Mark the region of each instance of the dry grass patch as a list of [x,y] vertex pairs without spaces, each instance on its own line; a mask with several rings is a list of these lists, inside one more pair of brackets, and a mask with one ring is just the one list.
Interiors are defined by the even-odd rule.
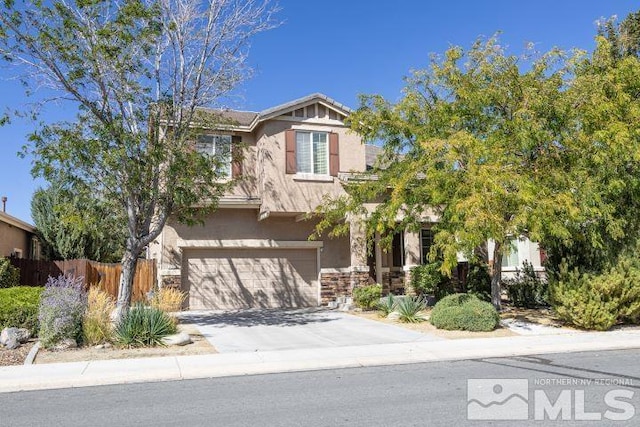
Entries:
[[502,311],[499,313],[501,319],[513,319],[546,326],[559,327],[568,327],[556,314],[551,308],[541,308],[535,309],[519,308],[511,306],[504,306]]
[[194,325],[188,324],[178,325],[178,330],[186,332],[191,336],[193,343],[183,346],[136,348],[128,349],[115,347],[103,349],[98,349],[93,346],[61,351],[40,350],[35,361],[36,364],[69,362],[90,361],[95,360],[118,359],[171,356],[188,355],[213,354],[218,352],[200,333]]

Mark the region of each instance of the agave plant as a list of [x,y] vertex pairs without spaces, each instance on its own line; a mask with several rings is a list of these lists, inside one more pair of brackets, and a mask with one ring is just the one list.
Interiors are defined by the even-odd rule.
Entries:
[[171,317],[159,309],[152,307],[147,307],[142,304],[138,303],[133,306],[116,327],[115,332],[115,336],[116,340],[120,345],[128,347],[151,346],[162,345],[162,337],[176,333],[176,326]]
[[385,297],[380,299],[377,306],[379,310],[382,317],[385,317],[395,310],[397,302],[395,296],[390,293]]
[[399,321],[407,323],[418,323],[427,320],[419,313],[426,309],[426,301],[421,297],[406,296],[398,301],[394,310],[399,314]]

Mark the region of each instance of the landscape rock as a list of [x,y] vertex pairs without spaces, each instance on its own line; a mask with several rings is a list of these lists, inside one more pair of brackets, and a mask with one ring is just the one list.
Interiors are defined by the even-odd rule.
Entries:
[[77,341],[71,338],[65,338],[56,344],[53,348],[53,350],[59,351],[60,350],[65,350],[75,348],[77,348]]
[[167,336],[162,339],[162,343],[169,346],[172,345],[183,346],[192,343],[190,336],[186,332],[181,332],[176,334]]
[[399,313],[394,311],[394,312],[389,313],[389,315],[387,317],[388,319],[393,320],[399,320],[400,316],[400,314]]
[[19,343],[26,343],[30,339],[31,335],[30,330],[23,328],[7,327],[9,328],[4,328],[0,334],[0,344],[5,345],[9,342],[10,339],[14,339]]
[[15,337],[11,337],[6,341],[5,345],[4,343],[6,349],[11,350],[18,348],[20,345],[19,341],[14,338]]

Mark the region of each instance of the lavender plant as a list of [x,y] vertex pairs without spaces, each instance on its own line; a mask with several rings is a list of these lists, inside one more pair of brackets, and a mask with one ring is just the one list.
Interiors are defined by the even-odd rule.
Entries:
[[56,278],[49,277],[41,296],[39,315],[40,329],[39,336],[42,343],[45,347],[51,347],[63,340],[69,338],[78,341],[82,335],[82,318],[87,306],[87,296],[84,290],[82,277],[77,278],[71,275],[61,275]]

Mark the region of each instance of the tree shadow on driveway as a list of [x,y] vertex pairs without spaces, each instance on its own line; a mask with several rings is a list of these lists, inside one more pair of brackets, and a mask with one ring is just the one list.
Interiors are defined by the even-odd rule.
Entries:
[[306,308],[304,309],[292,309],[288,310],[278,309],[257,309],[233,311],[203,311],[181,312],[177,316],[181,323],[195,324],[221,328],[229,326],[245,327],[266,326],[298,326],[316,323],[322,323],[331,322],[339,319],[339,317],[325,309],[317,308]]

